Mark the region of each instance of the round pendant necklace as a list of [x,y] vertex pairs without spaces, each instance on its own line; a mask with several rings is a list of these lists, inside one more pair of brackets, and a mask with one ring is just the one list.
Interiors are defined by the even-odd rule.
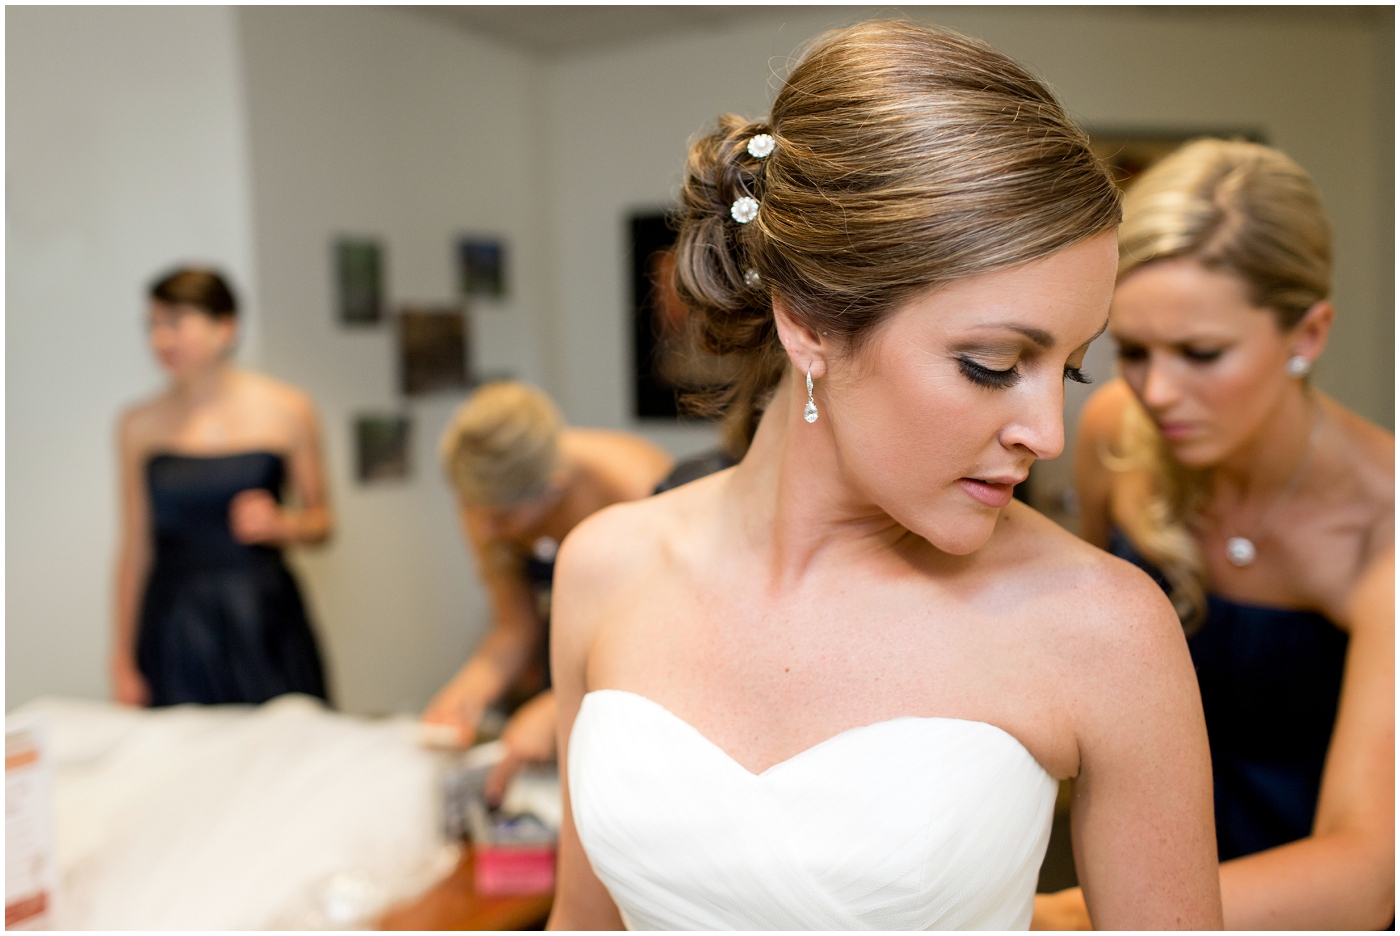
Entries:
[[1322,421],[1314,411],[1307,447],[1297,467],[1282,491],[1270,506],[1255,528],[1253,539],[1240,535],[1227,537],[1225,550],[1226,556],[1232,565],[1242,568],[1251,565],[1257,557],[1257,549],[1254,540],[1262,537],[1278,509],[1298,487],[1306,471]]

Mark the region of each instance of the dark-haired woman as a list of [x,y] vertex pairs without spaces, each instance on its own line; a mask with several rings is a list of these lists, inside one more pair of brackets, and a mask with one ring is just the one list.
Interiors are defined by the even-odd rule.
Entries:
[[[119,702],[134,705],[258,703],[291,691],[327,697],[321,660],[299,591],[280,554],[284,546],[324,541],[333,524],[326,499],[315,409],[307,396],[296,388],[231,365],[227,360],[237,338],[236,302],[224,279],[210,270],[184,269],[163,278],[151,287],[148,320],[151,348],[171,382],[167,390],[123,413],[119,430],[122,510],[122,535],[116,575],[115,629],[111,660],[114,695]],[[294,494],[296,507],[282,503],[287,489]]]
[[[1087,539],[1152,571],[1171,595],[1188,630],[1211,744],[1221,885],[1226,927],[1233,929],[1377,929],[1393,918],[1394,905],[1394,437],[1309,386],[1307,374],[1325,346],[1332,321],[1330,232],[1319,195],[1306,171],[1278,150],[1247,142],[1204,140],[1190,144],[1145,173],[1127,194],[1111,330],[1118,341],[1122,379],[1102,389],[1087,405],[1075,460]],[[1081,897],[1070,891],[1039,899],[1038,922],[1048,927],[1088,926]]]
[[748,450],[737,466],[645,500],[610,507],[583,521],[562,544],[556,569],[552,656],[566,793],[553,928],[808,929],[1026,928],[1060,778],[1079,778],[1074,814],[1081,874],[1096,922],[1111,928],[1219,927],[1206,735],[1185,640],[1170,605],[1146,574],[1081,542],[1011,497],[1033,461],[1061,451],[1063,387],[1106,322],[1117,259],[1118,194],[1084,138],[1041,82],[981,42],[909,23],[873,22],[834,32],[818,42],[789,75],[765,122],[728,118],[691,148],[678,244],[679,283],[709,349],[747,362],[730,409],[732,429]]

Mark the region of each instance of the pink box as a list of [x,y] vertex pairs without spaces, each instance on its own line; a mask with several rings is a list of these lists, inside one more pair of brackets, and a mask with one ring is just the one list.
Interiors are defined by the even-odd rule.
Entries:
[[474,845],[474,883],[477,894],[488,896],[521,895],[552,892],[555,885],[555,845]]

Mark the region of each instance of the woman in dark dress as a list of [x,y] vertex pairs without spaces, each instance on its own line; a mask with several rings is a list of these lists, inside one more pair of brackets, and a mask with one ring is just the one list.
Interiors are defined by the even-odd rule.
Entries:
[[[133,705],[259,703],[291,691],[327,698],[320,655],[295,581],[282,560],[281,547],[325,540],[333,522],[326,501],[315,408],[303,392],[270,378],[236,368],[226,360],[237,338],[236,302],[224,279],[209,270],[183,269],[162,278],[151,287],[148,321],[152,351],[172,382],[166,391],[124,412],[119,430],[122,501],[122,537],[118,561],[114,643],[111,661],[115,699]],[[296,507],[281,504],[287,485],[295,493]]]
[[[1316,189],[1304,170],[1279,151],[1251,143],[1205,140],[1189,145],[1144,174],[1126,196],[1110,331],[1118,342],[1122,377],[1091,398],[1084,413],[1075,463],[1086,539],[1146,569],[1171,596],[1186,627],[1211,744],[1224,922],[1229,929],[1376,929],[1391,921],[1394,907],[1393,436],[1310,387],[1308,377],[1332,326],[1330,233]],[[1063,928],[1089,924],[1078,890],[1040,898],[1036,923]]]

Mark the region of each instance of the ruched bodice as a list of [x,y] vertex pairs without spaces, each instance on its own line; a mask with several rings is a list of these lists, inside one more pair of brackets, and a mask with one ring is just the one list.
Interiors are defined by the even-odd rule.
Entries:
[[575,825],[590,861],[631,929],[1024,929],[1029,925],[1037,876],[1048,839],[1058,784],[1013,736],[988,723],[944,718],[902,717],[843,732],[755,776],[680,718],[643,696],[615,689],[586,694],[569,742],[569,788]]
[[137,663],[150,688],[152,704],[205,703],[258,703],[290,691],[325,697],[322,665],[299,592],[278,548],[238,543],[229,527],[229,508],[236,494],[260,488],[280,500],[285,474],[283,457],[273,452],[255,451],[221,456],[154,455],[146,466],[155,559],[143,598],[137,645]]

